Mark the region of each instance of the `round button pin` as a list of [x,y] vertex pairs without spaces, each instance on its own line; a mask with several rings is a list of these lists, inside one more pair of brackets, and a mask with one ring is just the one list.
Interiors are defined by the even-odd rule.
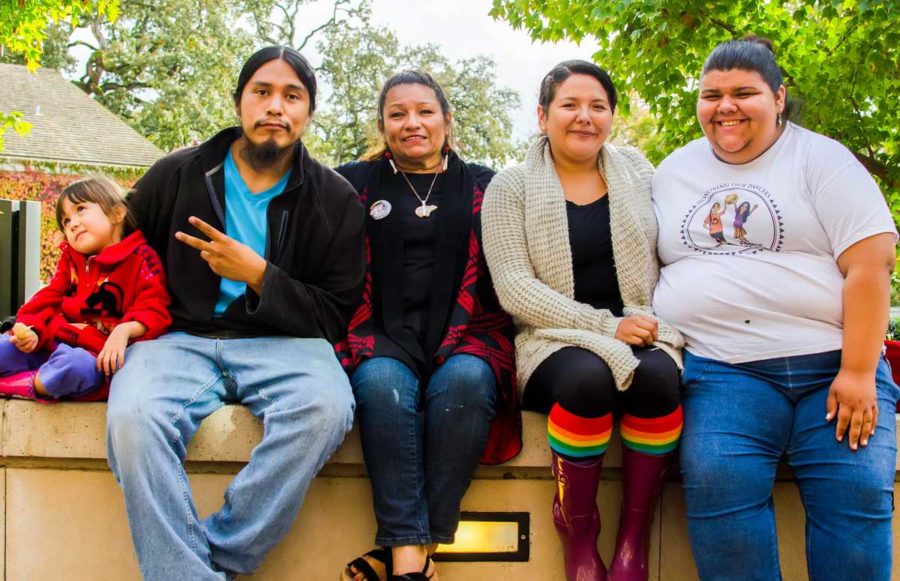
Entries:
[[388,216],[392,209],[391,203],[386,200],[379,200],[370,205],[369,215],[375,220],[380,220]]

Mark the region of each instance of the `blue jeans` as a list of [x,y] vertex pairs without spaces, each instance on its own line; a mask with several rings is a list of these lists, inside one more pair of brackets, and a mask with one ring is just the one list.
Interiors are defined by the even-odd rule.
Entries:
[[357,368],[351,380],[356,400],[364,456],[372,487],[374,510],[378,526],[375,543],[382,546],[421,545],[452,542],[459,522],[460,503],[470,483],[487,440],[490,424],[495,412],[496,382],[489,364],[473,355],[462,354],[449,357],[423,386],[408,366],[396,359],[381,356],[365,361]]
[[899,392],[884,358],[878,364],[876,385],[879,413],[875,436],[856,452],[835,439],[835,421],[825,422],[827,393],[840,365],[841,351],[765,360],[733,365],[685,353],[683,388],[684,429],[681,442],[681,465],[692,549],[701,579],[773,580],[781,578],[772,497],[777,465],[783,457],[793,469],[806,513],[806,541],[809,577],[814,581],[849,578],[887,581],[891,576],[893,487],[897,455],[894,411]]
[[[354,404],[347,377],[339,365],[330,344],[324,340],[277,337],[219,340],[174,332],[152,341],[136,343],[128,349],[124,368],[115,375],[109,396],[107,446],[110,466],[124,493],[130,526],[142,574],[147,581],[224,579],[226,574],[249,573],[258,566],[268,551],[289,531],[311,481],[351,428]],[[246,466],[237,474],[226,491],[222,510],[200,522],[183,465],[188,443],[202,421],[227,402],[241,403],[263,422],[264,434]]]

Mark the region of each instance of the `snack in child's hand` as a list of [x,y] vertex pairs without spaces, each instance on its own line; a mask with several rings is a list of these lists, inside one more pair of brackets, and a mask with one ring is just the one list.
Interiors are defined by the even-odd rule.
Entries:
[[31,327],[28,326],[22,323],[16,323],[12,329],[13,334],[19,341],[23,341],[27,339],[32,332]]

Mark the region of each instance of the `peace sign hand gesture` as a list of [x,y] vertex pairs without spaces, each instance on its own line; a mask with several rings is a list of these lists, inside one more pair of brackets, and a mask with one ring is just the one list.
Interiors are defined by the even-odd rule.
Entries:
[[179,231],[175,235],[176,239],[200,251],[200,257],[207,262],[214,273],[226,279],[245,283],[257,293],[261,295],[263,278],[267,264],[266,260],[260,256],[252,249],[221,232],[198,218],[191,216],[188,221],[202,233],[208,237],[210,241],[206,241]]

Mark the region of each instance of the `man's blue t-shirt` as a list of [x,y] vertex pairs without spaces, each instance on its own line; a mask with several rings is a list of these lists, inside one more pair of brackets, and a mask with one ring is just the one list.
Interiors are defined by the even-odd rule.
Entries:
[[[262,257],[266,257],[267,225],[267,209],[270,201],[284,191],[291,172],[289,170],[272,188],[256,194],[252,193],[242,178],[229,149],[224,165],[225,191],[225,211],[226,217],[225,232],[228,236],[249,247]],[[215,315],[221,317],[233,301],[246,293],[246,283],[221,278],[219,297],[215,309]]]

